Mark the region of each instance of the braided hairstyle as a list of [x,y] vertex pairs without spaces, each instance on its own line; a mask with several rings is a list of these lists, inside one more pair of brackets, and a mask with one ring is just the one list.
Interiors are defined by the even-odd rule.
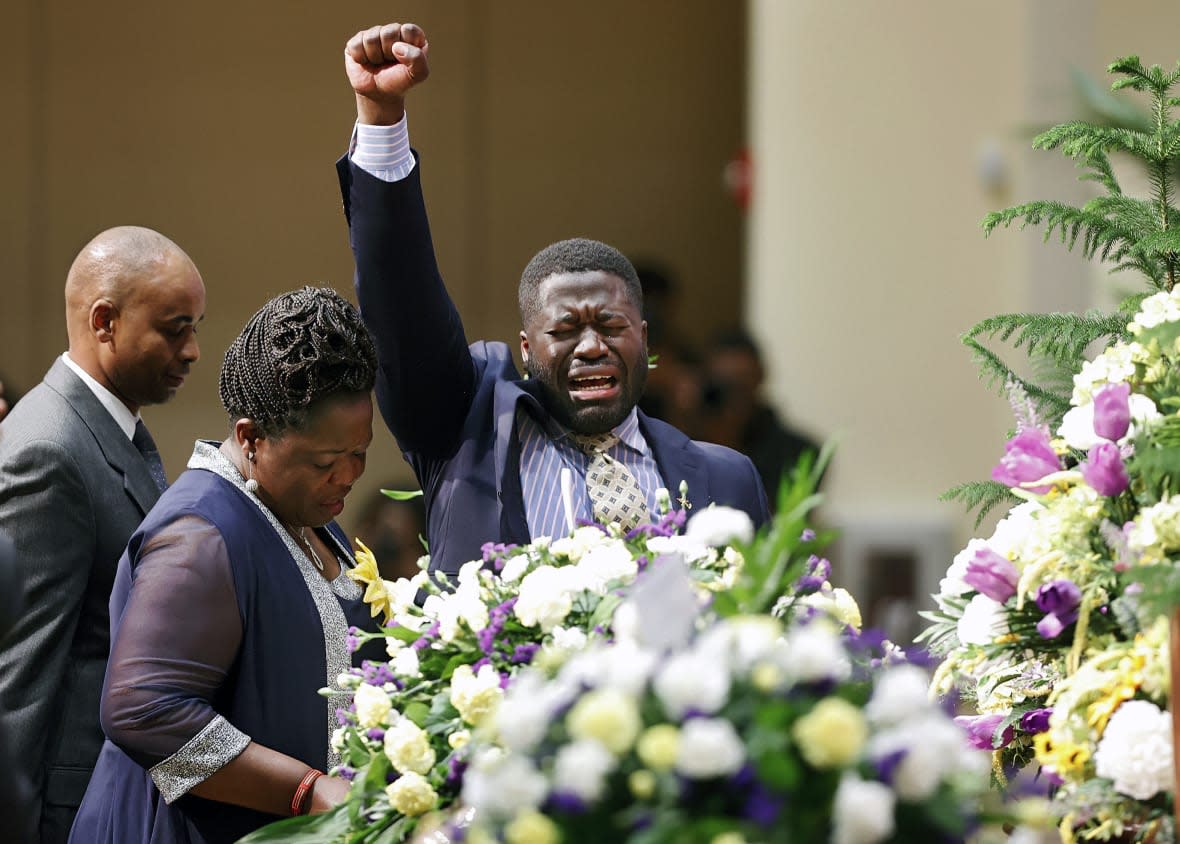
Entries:
[[277,436],[286,431],[304,429],[314,404],[338,394],[367,393],[373,388],[377,367],[376,350],[356,308],[331,288],[304,287],[275,297],[258,310],[226,351],[219,378],[219,398],[232,420],[250,418],[263,436]]

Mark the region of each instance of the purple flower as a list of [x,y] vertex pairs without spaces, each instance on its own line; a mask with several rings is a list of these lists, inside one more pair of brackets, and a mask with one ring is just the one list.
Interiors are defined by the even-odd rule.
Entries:
[[1129,403],[1130,385],[1124,382],[1105,386],[1094,394],[1094,433],[1110,441],[1117,441],[1127,433],[1130,423],[1130,412]]
[[381,742],[384,738],[385,734],[385,730],[380,728],[371,728],[366,732],[366,736],[371,740]]
[[963,579],[966,584],[978,592],[995,601],[1002,604],[1016,594],[1019,574],[1013,563],[990,548],[985,547],[978,550],[969,562]]
[[339,776],[351,782],[354,778],[356,774],[356,770],[348,766],[340,766],[337,772]]
[[571,792],[561,791],[556,791],[551,794],[546,802],[547,806],[559,812],[569,814],[582,814],[586,812],[588,807],[584,800]]
[[1020,726],[1022,731],[1029,734],[1037,734],[1045,732],[1049,729],[1049,719],[1053,710],[1050,708],[1042,708],[1028,711],[1021,717]]
[[517,645],[510,659],[513,664],[523,664],[530,663],[540,646],[534,642]]
[[1101,495],[1111,497],[1115,496],[1126,490],[1129,485],[1129,479],[1118,446],[1110,442],[1102,442],[1090,449],[1087,460],[1080,467],[1084,480]]
[[1081,589],[1071,581],[1066,579],[1059,579],[1043,585],[1039,588],[1035,598],[1038,608],[1044,612],[1052,613],[1062,617],[1069,616],[1071,622],[1076,619],[1077,611],[1081,598]]
[[1081,595],[1079,587],[1071,581],[1062,579],[1041,586],[1036,595],[1037,607],[1048,614],[1036,625],[1037,632],[1045,639],[1054,639],[1069,625],[1077,619]]
[[874,760],[874,766],[879,780],[887,784],[892,785],[893,777],[897,767],[904,759],[908,754],[909,750],[904,748],[886,754]]
[[816,534],[814,530],[810,528],[806,528],[801,532],[800,540],[804,542],[809,542],[815,540]]
[[[991,475],[992,479],[1005,484],[1010,487],[1020,487],[1025,483],[1036,481],[1061,469],[1060,461],[1051,446],[1047,430],[1040,428],[1026,428],[1021,429],[1005,446],[1005,455],[993,469]],[[1048,485],[1030,487],[1033,492],[1045,494],[1052,488]]]
[[467,759],[458,754],[453,754],[448,763],[448,770],[445,782],[449,785],[456,785],[461,783],[468,765]]
[[1011,726],[1006,727],[999,739],[999,745],[995,744],[997,728],[1004,719],[1004,715],[994,714],[992,715],[966,716],[959,716],[954,718],[955,723],[966,731],[969,744],[978,749],[990,750],[1004,747],[1013,740],[1014,732]]

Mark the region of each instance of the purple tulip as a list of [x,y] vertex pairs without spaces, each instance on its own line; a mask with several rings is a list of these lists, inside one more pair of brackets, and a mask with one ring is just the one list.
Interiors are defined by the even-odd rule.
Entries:
[[999,745],[995,744],[996,730],[1004,719],[1004,715],[994,714],[995,715],[959,716],[954,718],[955,723],[966,731],[969,744],[973,747],[985,750],[990,750],[1004,747],[1013,740],[1014,732],[1011,726],[1006,727],[1001,736]]
[[1087,460],[1080,467],[1084,480],[1101,495],[1111,497],[1121,494],[1129,485],[1129,478],[1121,456],[1119,447],[1111,442],[1102,442],[1090,449]]
[[967,585],[994,601],[1003,604],[1016,593],[1019,574],[1013,563],[990,548],[985,547],[978,550],[968,564],[963,580]]
[[1130,385],[1124,382],[1105,386],[1094,394],[1094,433],[1110,441],[1117,441],[1126,434],[1130,424],[1130,412],[1129,403]]
[[1036,605],[1047,615],[1035,625],[1038,632],[1045,639],[1054,639],[1069,625],[1076,621],[1081,597],[1081,589],[1071,581],[1062,579],[1041,586],[1036,595]]
[[[991,475],[992,479],[1013,487],[1019,487],[1023,484],[1038,480],[1061,469],[1061,465],[1058,457],[1052,448],[1047,430],[1027,427],[1021,429],[1005,446],[1005,455],[993,469]],[[1052,489],[1048,484],[1030,488],[1033,492],[1043,494]]]
[[1050,708],[1043,708],[1028,711],[1021,717],[1020,724],[1022,731],[1028,734],[1037,734],[1045,732],[1049,729],[1049,720],[1053,710]]

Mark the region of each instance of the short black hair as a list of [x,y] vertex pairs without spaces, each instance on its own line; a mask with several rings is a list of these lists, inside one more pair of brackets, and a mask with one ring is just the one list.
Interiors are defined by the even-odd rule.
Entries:
[[643,294],[639,278],[631,262],[618,250],[602,242],[584,238],[572,238],[554,243],[546,247],[533,257],[523,271],[518,289],[518,303],[522,325],[527,327],[539,308],[538,290],[541,283],[552,275],[598,271],[614,275],[623,280],[630,301],[642,314]]
[[312,405],[339,394],[368,393],[374,386],[377,367],[376,348],[356,308],[332,288],[305,287],[272,298],[255,313],[226,351],[219,378],[219,396],[232,421],[249,417],[263,435],[276,436],[288,430],[300,430],[307,424]]

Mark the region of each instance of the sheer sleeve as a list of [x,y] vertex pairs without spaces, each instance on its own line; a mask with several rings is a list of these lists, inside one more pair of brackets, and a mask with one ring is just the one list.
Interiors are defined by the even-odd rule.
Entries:
[[242,752],[250,740],[214,710],[213,703],[238,653],[243,632],[227,550],[219,530],[199,517],[185,515],[164,528],[144,544],[111,653],[102,704],[101,723],[109,739],[150,772],[165,801],[172,802],[216,772]]

